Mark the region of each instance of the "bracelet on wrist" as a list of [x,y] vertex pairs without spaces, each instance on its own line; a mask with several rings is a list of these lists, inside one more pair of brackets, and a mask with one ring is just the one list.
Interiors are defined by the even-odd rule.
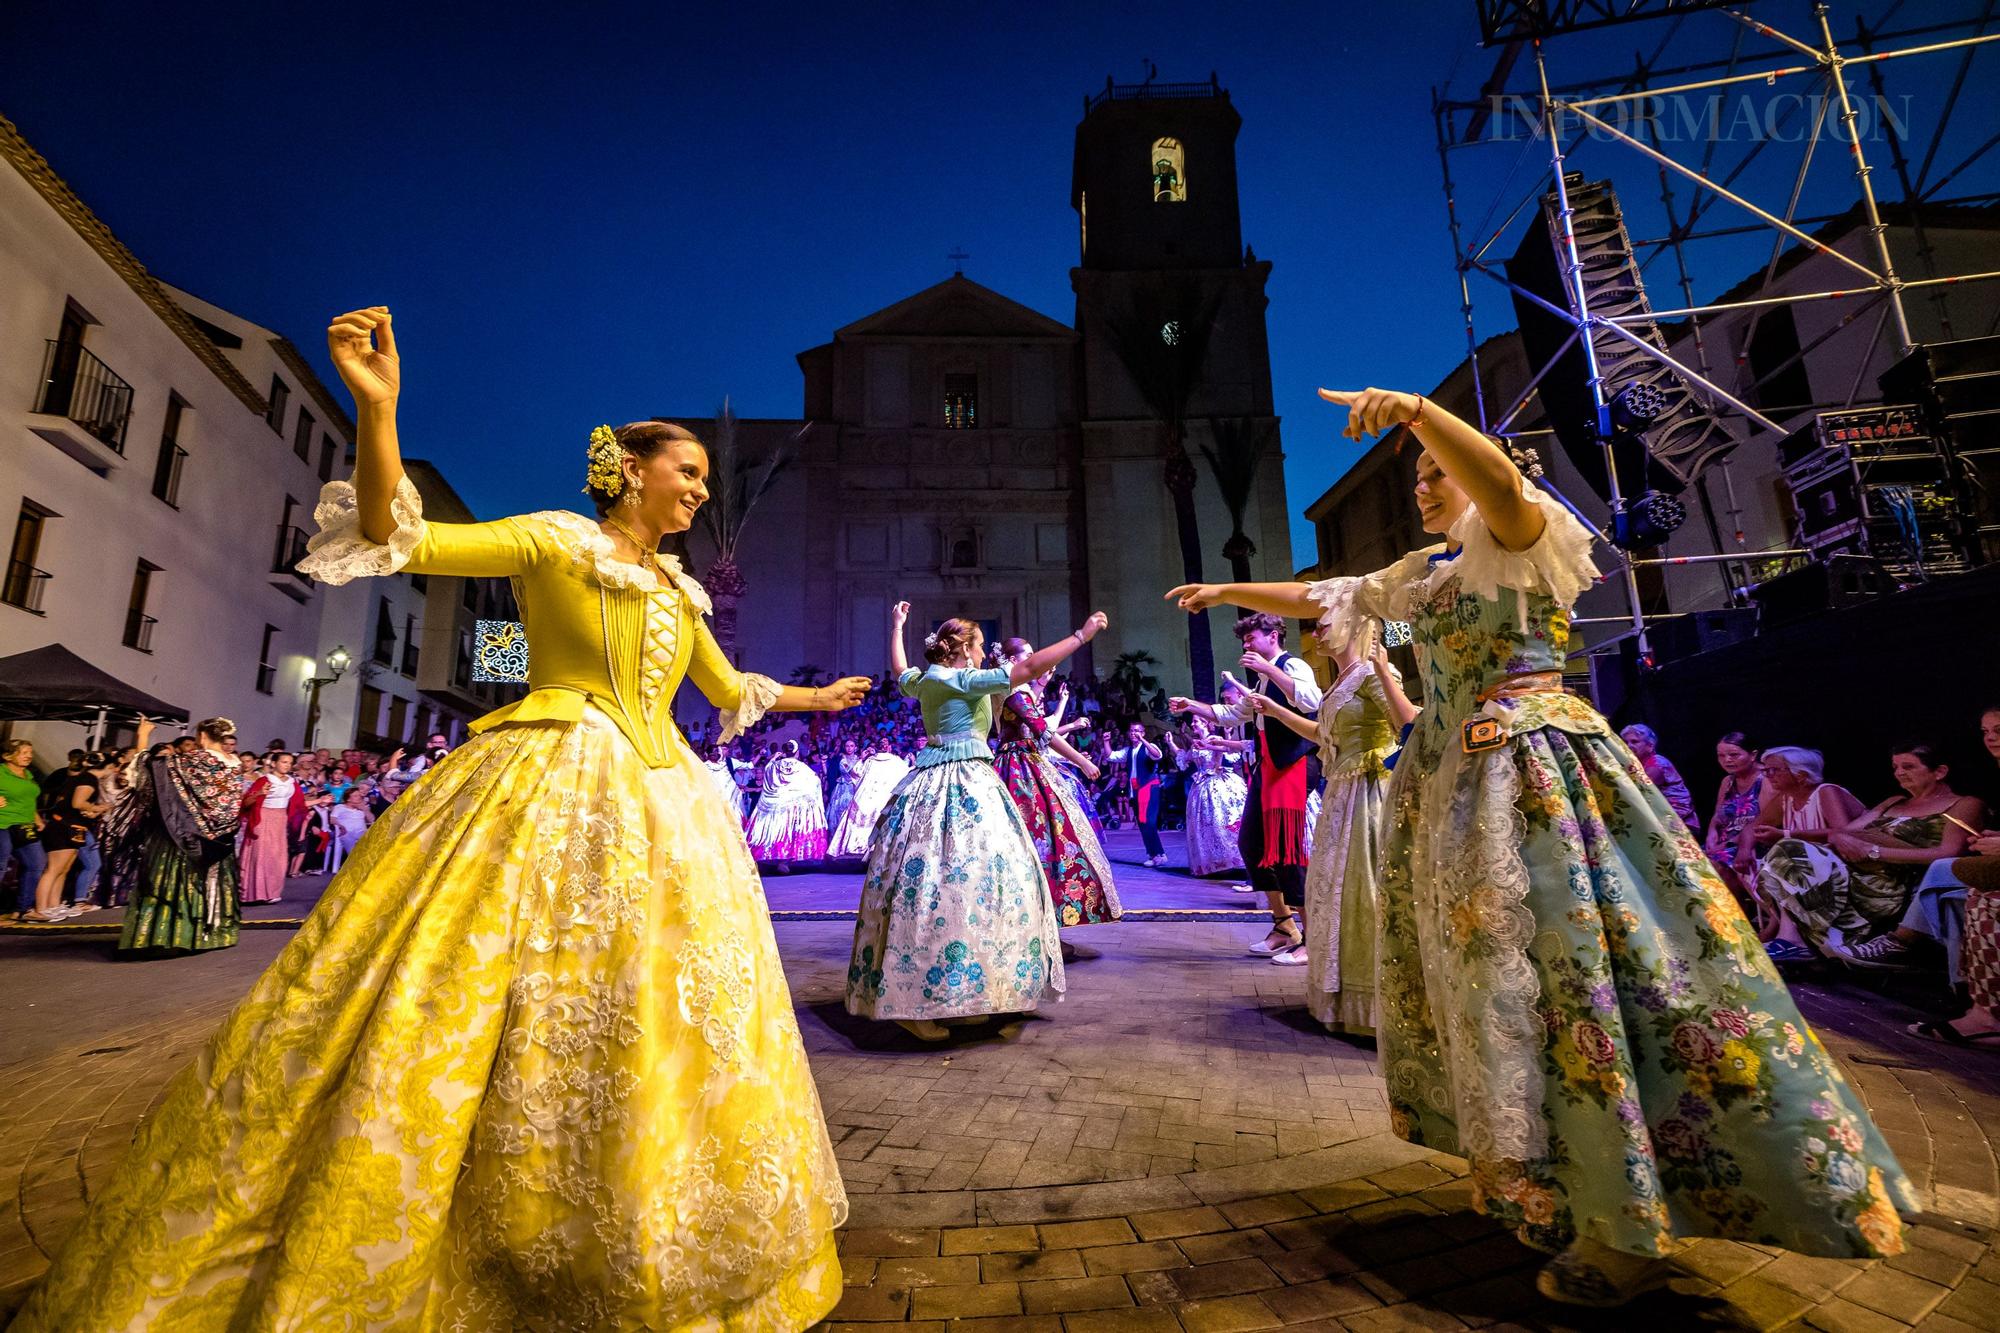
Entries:
[[1406,425],[1411,428],[1426,424],[1426,416],[1428,400],[1421,394],[1416,395],[1418,403],[1417,411]]

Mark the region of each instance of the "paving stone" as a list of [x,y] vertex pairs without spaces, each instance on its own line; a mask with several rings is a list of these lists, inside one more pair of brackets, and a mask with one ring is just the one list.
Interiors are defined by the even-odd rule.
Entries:
[[1280,1194],[1219,1205],[1219,1209],[1234,1226],[1241,1228],[1255,1227],[1292,1220],[1312,1214],[1316,1210],[1294,1194]]
[[1065,1278],[1078,1278],[1086,1275],[1081,1253],[1073,1250],[991,1253],[979,1258],[981,1280],[1026,1282]]
[[915,1287],[977,1284],[981,1280],[980,1261],[976,1256],[917,1258],[892,1258],[879,1261],[875,1281],[881,1285],[895,1287]]
[[966,1228],[947,1230],[940,1234],[940,1253],[947,1255],[980,1255],[999,1252],[1032,1250],[1040,1248],[1036,1228],[1028,1225]]
[[1738,1280],[1723,1289],[1722,1298],[1730,1305],[1738,1320],[1746,1327],[1757,1330],[1772,1330],[1799,1318],[1814,1306],[1811,1300],[1788,1288],[1763,1280],[1760,1274]]
[[1322,1280],[1260,1292],[1260,1298],[1288,1324],[1314,1319],[1340,1317],[1355,1312],[1377,1308],[1382,1304],[1377,1296],[1359,1283],[1342,1280]]
[[1966,1322],[1988,1333],[1996,1333],[2000,1328],[2000,1287],[1977,1278],[1970,1278],[1938,1304],[1937,1313]]
[[1170,1312],[1160,1309],[1135,1308],[1127,1310],[1102,1311],[1066,1314],[1063,1318],[1065,1333],[1183,1333],[1178,1319]]
[[939,1253],[939,1232],[932,1230],[850,1229],[839,1233],[839,1247],[842,1253],[865,1257],[935,1256]]
[[1267,1256],[1283,1252],[1281,1247],[1260,1227],[1247,1230],[1181,1237],[1176,1243],[1193,1264],[1201,1265],[1242,1258]]
[[1419,1305],[1403,1305],[1397,1307],[1357,1312],[1341,1317],[1344,1328],[1360,1333],[1401,1333],[1405,1330],[1445,1330],[1465,1328],[1464,1322],[1446,1312],[1428,1309]]
[[1947,1288],[1886,1266],[1877,1266],[1845,1286],[1840,1294],[1847,1300],[1883,1314],[1913,1323],[1937,1308],[1948,1292]]
[[1107,1276],[1025,1282],[1019,1288],[1023,1309],[1032,1314],[1060,1313],[1130,1307],[1136,1303],[1123,1276]]
[[1812,1328],[1822,1330],[1826,1333],[1904,1333],[1910,1326],[1903,1321],[1871,1310],[1843,1299],[1835,1298],[1816,1307],[1804,1316],[1804,1322]]
[[1202,1265],[1174,1271],[1171,1276],[1185,1300],[1200,1300],[1267,1290],[1284,1284],[1260,1259],[1246,1258]]
[[1057,1315],[1014,1315],[950,1320],[948,1326],[949,1333],[1062,1333],[1062,1319]]
[[1225,1230],[1231,1225],[1220,1211],[1212,1207],[1203,1206],[1192,1208],[1167,1210],[1141,1214],[1128,1219],[1140,1240],[1172,1239]]
[[1189,1267],[1189,1262],[1172,1241],[1154,1241],[1084,1250],[1083,1257],[1087,1272],[1093,1275],[1137,1273]]
[[1012,1283],[975,1283],[967,1285],[917,1288],[911,1294],[912,1317],[948,1319],[989,1315],[1022,1314],[1017,1285]]
[[903,1321],[908,1314],[910,1295],[906,1289],[867,1287],[848,1287],[829,1317],[834,1321]]
[[1187,1333],[1251,1333],[1280,1327],[1283,1321],[1257,1296],[1234,1296],[1215,1300],[1191,1302],[1174,1307],[1174,1311]]
[[1134,1229],[1124,1217],[1064,1223],[1052,1223],[1041,1225],[1040,1232],[1042,1246],[1051,1249],[1085,1249],[1131,1243],[1135,1238]]
[[1862,1268],[1852,1261],[1813,1257],[1789,1252],[1780,1255],[1757,1272],[1759,1277],[1799,1293],[1815,1304],[1827,1301],[1860,1274]]

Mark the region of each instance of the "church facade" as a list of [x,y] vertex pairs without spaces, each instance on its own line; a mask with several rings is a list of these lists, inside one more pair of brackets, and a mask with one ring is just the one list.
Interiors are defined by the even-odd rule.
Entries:
[[[1066,634],[1096,607],[1112,616],[1089,665],[1103,675],[1120,652],[1150,651],[1169,691],[1195,691],[1188,619],[1161,599],[1197,553],[1205,579],[1233,578],[1224,549],[1241,526],[1235,561],[1252,579],[1286,579],[1292,571],[1279,425],[1272,409],[1263,288],[1270,268],[1242,249],[1233,165],[1238,119],[1225,91],[1213,84],[1111,87],[1089,102],[1078,132],[1072,203],[1079,213],[1080,261],[1072,270],[1075,323],[1057,322],[959,274],[855,321],[797,357],[806,381],[800,418],[741,420],[736,437],[747,458],[784,447],[793,460],[747,521],[736,558],[745,586],[734,656],[743,667],[783,677],[802,665],[872,674],[886,669],[889,610],[899,598],[912,602],[913,641],[945,616],[966,616],[1040,644]],[[1239,652],[1224,615],[1208,627],[1214,668],[1234,669]],[[716,553],[698,528],[688,550],[696,573],[707,575]],[[674,417],[709,440],[714,419]],[[1175,455],[1185,461],[1179,502],[1170,486]]]

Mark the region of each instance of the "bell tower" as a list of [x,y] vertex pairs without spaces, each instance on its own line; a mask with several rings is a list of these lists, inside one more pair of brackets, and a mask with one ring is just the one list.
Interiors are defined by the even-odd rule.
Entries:
[[1236,267],[1241,263],[1242,246],[1234,145],[1242,121],[1213,74],[1207,83],[1118,85],[1108,80],[1103,91],[1085,98],[1084,117],[1076,129],[1071,199],[1080,219],[1081,268],[1109,270]]
[[1191,618],[1164,602],[1162,592],[1184,581],[1285,580],[1293,575],[1278,419],[1274,415],[1265,315],[1269,266],[1243,247],[1234,144],[1243,121],[1213,74],[1206,83],[1107,85],[1086,99],[1075,137],[1071,201],[1079,216],[1081,255],[1071,274],[1079,336],[1081,469],[1090,605],[1116,609],[1098,661],[1136,650],[1152,653],[1169,691],[1212,700],[1220,669],[1241,656],[1224,613]]

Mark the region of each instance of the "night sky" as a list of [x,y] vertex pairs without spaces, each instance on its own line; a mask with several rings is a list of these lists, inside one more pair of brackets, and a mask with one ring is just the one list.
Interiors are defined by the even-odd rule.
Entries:
[[[949,251],[964,249],[966,276],[1069,323],[1078,225],[1068,203],[1071,141],[1083,98],[1106,81],[1139,82],[1150,57],[1163,81],[1221,78],[1245,122],[1238,144],[1244,239],[1271,262],[1269,334],[1295,516],[1355,457],[1312,391],[1320,382],[1429,388],[1464,354],[1428,97],[1435,83],[1472,96],[1493,60],[1478,48],[1472,0],[1395,5],[1154,3],[1059,6],[940,4],[453,6],[451,17],[409,17],[390,6],[148,5],[10,0],[0,11],[0,109],[158,276],[292,337],[332,381],[321,331],[332,312],[381,302],[395,309],[405,367],[404,448],[436,460],[481,515],[578,502],[584,438],[597,421],[711,413],[727,393],[741,416],[798,416],[802,381],[793,357],[843,325],[950,275]],[[1552,45],[1551,60],[1571,77],[1622,65],[1668,36],[1668,23],[1645,23]],[[1461,205],[1475,222],[1519,153],[1503,145],[1462,160]],[[1986,53],[1959,114],[1959,137],[1977,142],[1995,119],[2000,52]],[[1701,296],[1713,296],[1762,260],[1768,239],[1726,247],[1697,270]],[[1657,199],[1658,174],[1596,145],[1584,169],[1619,169],[1629,208]],[[1483,336],[1513,325],[1502,291],[1478,289]],[[1781,208],[1796,148],[1774,157],[1760,196]],[[1755,12],[1804,31],[1805,4],[1766,0]],[[1727,43],[1728,20],[1709,14],[1694,41]],[[1902,21],[1968,9],[1943,3],[1902,6]],[[1294,517],[1295,560],[1311,560],[1310,529]],[[1835,208],[1853,196],[1837,175],[1821,188]]]

